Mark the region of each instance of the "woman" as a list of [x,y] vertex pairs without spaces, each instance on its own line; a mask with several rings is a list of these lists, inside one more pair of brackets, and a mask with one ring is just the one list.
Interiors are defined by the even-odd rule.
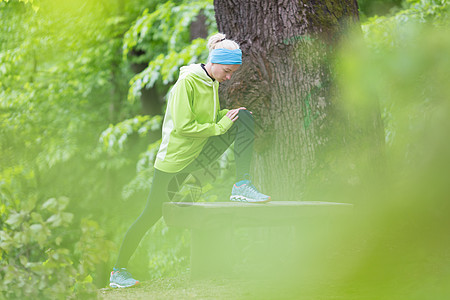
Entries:
[[180,77],[170,92],[162,132],[162,141],[154,166],[155,170],[150,193],[144,211],[129,229],[122,243],[116,265],[111,273],[110,282],[110,287],[129,287],[139,284],[126,269],[128,261],[144,235],[162,216],[162,204],[170,200],[168,194],[169,184],[176,175],[182,180],[191,172],[204,168],[221,156],[235,139],[236,182],[233,186],[230,200],[260,203],[270,201],[270,197],[259,192],[251,183],[249,179],[249,171],[253,148],[254,132],[254,121],[250,112],[244,107],[229,110],[225,109],[219,110],[218,88],[219,83],[229,79],[242,63],[242,53],[237,43],[231,40],[225,39],[225,35],[219,33],[209,38],[208,47],[210,52],[209,61],[206,65],[202,64],[194,64],[180,68]]

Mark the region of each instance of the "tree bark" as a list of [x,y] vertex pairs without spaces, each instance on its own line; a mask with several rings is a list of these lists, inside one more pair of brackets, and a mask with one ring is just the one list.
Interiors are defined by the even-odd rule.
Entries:
[[200,38],[206,39],[208,35],[208,29],[206,23],[207,19],[203,12],[204,11],[201,11],[194,21],[190,24],[190,39],[191,41],[195,39]]
[[230,81],[222,86],[220,94],[224,106],[229,107],[245,106],[253,112],[258,124],[256,133],[255,152],[253,159],[253,178],[265,193],[269,194],[276,200],[301,200],[308,177],[317,165],[317,157],[319,149],[328,143],[327,132],[333,123],[331,119],[335,109],[336,90],[333,84],[333,73],[329,59],[334,47],[348,27],[359,22],[357,0],[299,0],[214,0],[218,30],[239,43],[243,52],[243,64]]

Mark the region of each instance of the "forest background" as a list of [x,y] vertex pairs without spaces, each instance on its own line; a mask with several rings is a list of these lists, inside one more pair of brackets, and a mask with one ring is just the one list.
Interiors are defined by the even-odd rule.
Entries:
[[[206,38],[217,31],[213,1],[167,1],[145,0],[93,1],[9,0],[0,3],[0,298],[48,298],[95,293],[95,288],[105,286],[124,234],[143,208],[153,175],[152,164],[159,145],[167,92],[177,79],[179,66],[207,61]],[[433,262],[421,281],[425,289],[442,285],[435,281],[449,282],[449,272],[449,222],[444,216],[449,210],[448,195],[449,139],[445,134],[450,126],[449,91],[450,65],[449,2],[444,0],[359,0],[363,40],[353,39],[336,50],[337,82],[350,107],[361,99],[376,98],[379,102],[384,128],[389,177],[374,179],[368,184],[353,172],[349,176],[355,202],[361,199],[377,207],[367,228],[379,233],[361,250],[368,256],[360,268],[376,265],[377,257],[371,255],[383,241],[379,237],[389,229],[398,228],[392,238],[406,237],[397,247],[399,252],[409,253],[413,247],[414,256],[426,253],[431,262],[435,254],[442,265],[438,268]],[[162,220],[147,234],[130,263],[136,277],[145,280],[174,276],[187,272],[189,265],[189,231],[169,229]],[[228,151],[220,161],[215,180],[204,186],[203,201],[222,201],[232,183],[233,165],[232,151]],[[346,187],[334,191],[334,200],[340,201],[349,195]],[[401,277],[403,266],[392,269]],[[342,170],[359,168],[347,165]]]

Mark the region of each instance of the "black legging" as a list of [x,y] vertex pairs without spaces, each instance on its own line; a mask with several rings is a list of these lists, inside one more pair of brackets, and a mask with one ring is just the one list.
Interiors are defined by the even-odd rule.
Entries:
[[[178,189],[179,186],[169,187],[169,183],[182,183],[189,173],[206,167],[219,158],[235,140],[234,150],[236,166],[236,182],[244,179],[249,172],[253,148],[253,144],[255,135],[254,130],[254,119],[248,110],[240,110],[238,113],[238,118],[230,129],[224,135],[210,137],[196,160],[181,171],[176,173],[168,173],[155,169],[153,180],[145,208],[141,214],[128,230],[121,245],[115,268],[125,268],[131,256],[135,251],[145,233],[162,217],[162,206],[164,202],[171,200],[172,196],[168,194],[168,190]],[[171,181],[177,175],[177,180]]]

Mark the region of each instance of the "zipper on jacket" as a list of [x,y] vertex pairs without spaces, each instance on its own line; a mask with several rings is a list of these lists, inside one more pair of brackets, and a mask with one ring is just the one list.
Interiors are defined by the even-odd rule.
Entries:
[[216,92],[214,86],[215,88],[215,85],[213,81],[213,85],[214,101],[214,115],[213,122],[216,122],[217,112],[216,107],[217,103],[216,98]]

